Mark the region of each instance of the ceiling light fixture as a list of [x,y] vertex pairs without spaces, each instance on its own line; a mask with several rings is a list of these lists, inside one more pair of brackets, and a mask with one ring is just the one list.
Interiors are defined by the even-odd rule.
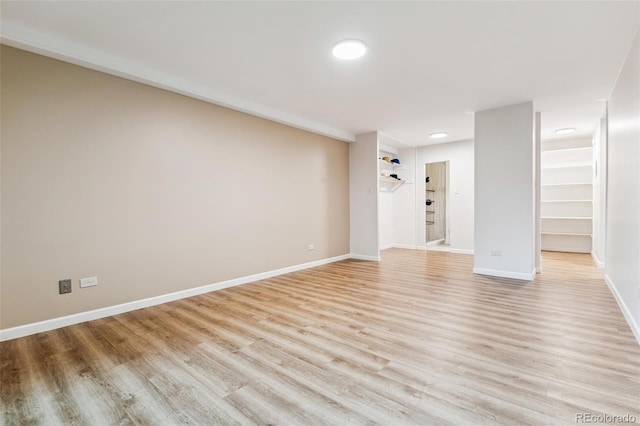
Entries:
[[573,133],[577,130],[574,128],[561,128],[563,129],[559,129],[555,130],[555,134],[561,135]]
[[348,40],[343,40],[335,44],[332,50],[333,55],[337,58],[345,60],[351,60],[356,59],[361,57],[365,54],[367,49],[365,43],[360,40],[354,39],[346,39]]
[[446,137],[448,134],[445,132],[438,132],[434,133],[431,133],[430,136],[432,138],[437,139]]

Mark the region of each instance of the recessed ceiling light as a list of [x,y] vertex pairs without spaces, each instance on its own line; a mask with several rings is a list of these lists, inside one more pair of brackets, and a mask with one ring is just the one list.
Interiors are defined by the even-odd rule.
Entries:
[[345,60],[351,60],[359,58],[363,56],[366,52],[366,47],[365,43],[360,40],[354,39],[346,39],[348,40],[343,40],[335,44],[332,51],[333,55],[337,58]]
[[555,134],[563,135],[564,134],[569,134],[574,132],[577,130],[574,128],[561,128],[563,129],[559,129],[555,130]]
[[447,137],[445,136],[449,135],[445,132],[435,132],[437,133],[432,133],[431,132],[430,137],[435,139]]

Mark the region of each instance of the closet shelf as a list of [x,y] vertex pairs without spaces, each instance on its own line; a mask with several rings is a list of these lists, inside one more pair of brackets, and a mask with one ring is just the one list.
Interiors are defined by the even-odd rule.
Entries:
[[553,232],[541,232],[542,235],[550,235],[569,236],[573,236],[588,237],[592,238],[592,235],[588,233],[571,233]]
[[541,167],[541,170],[559,169],[578,168],[588,168],[593,167],[591,163],[581,163],[577,164],[560,164],[551,166]]
[[400,170],[404,170],[406,165],[402,164],[391,163],[381,159],[379,159],[379,167],[382,169]]
[[586,150],[584,151],[593,149],[593,146],[588,146],[586,147],[579,147],[569,148],[555,149],[551,149],[541,150],[541,153],[558,152],[567,151]]
[[393,192],[405,183],[405,181],[400,179],[390,178],[392,177],[379,176],[379,180],[380,184],[379,190],[383,192]]
[[569,203],[580,202],[582,203],[587,202],[591,203],[593,201],[589,199],[584,199],[582,200],[542,200],[541,203]]
[[541,217],[541,219],[551,219],[574,220],[592,220],[592,217],[568,217],[548,216],[544,216],[546,217]]
[[561,183],[545,184],[541,184],[542,187],[548,187],[563,186],[567,186],[586,185],[592,185],[592,182],[574,182],[572,183]]
[[393,177],[380,176],[379,178],[381,182],[398,183],[405,183],[405,181],[400,179],[392,178]]

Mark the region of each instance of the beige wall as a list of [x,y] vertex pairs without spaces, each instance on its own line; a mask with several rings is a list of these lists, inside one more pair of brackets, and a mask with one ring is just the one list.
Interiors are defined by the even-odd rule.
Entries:
[[[7,328],[172,292],[348,253],[349,249],[349,194],[348,145],[342,142],[95,71],[3,46],[1,52],[1,176],[1,305],[0,328]],[[73,278],[73,293],[58,296],[58,279]],[[98,287],[79,289],[79,277],[99,276]],[[315,252],[307,249],[309,243],[315,244]]]

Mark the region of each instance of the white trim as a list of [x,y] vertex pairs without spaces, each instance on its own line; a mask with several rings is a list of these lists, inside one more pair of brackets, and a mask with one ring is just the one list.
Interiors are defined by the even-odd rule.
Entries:
[[622,298],[618,292],[616,287],[607,274],[604,274],[605,281],[614,297],[628,324],[638,344],[640,344],[640,327],[632,315],[629,309]]
[[536,267],[535,272],[536,270],[536,274],[542,273],[542,268],[540,267]]
[[451,248],[450,251],[451,253],[462,254],[474,255],[474,250],[472,249],[459,249]]
[[605,265],[603,261],[602,263],[598,258],[594,252],[591,252],[591,255],[594,262],[598,268],[604,268]]
[[290,126],[347,142],[355,142],[355,135],[349,132],[244,99],[221,92],[191,81],[155,70],[115,56],[49,35],[44,34],[4,20],[0,24],[0,42],[7,45],[127,79],[177,93]]
[[531,273],[520,273],[507,271],[497,270],[482,268],[477,268],[473,267],[473,273],[483,275],[487,275],[497,277],[510,278],[529,281],[533,281],[536,273],[534,268]]
[[576,253],[589,254],[589,251],[578,249],[574,247],[568,247],[546,246],[546,245],[541,249],[544,251],[565,252],[572,253]]
[[93,310],[24,325],[0,330],[0,342],[14,339],[71,325],[93,320],[165,303],[252,282],[301,270],[315,267],[351,258],[350,254],[333,257],[296,265],[256,274],[215,283],[180,291]]
[[352,254],[348,255],[348,258],[359,260],[372,261],[379,261],[381,260],[380,256],[358,255],[360,254]]
[[428,251],[437,252],[450,253],[450,247],[446,246],[447,245],[443,245],[441,246],[427,246],[426,250]]
[[460,249],[450,248],[447,250],[430,250],[429,246],[423,245],[399,244],[389,244],[380,247],[380,250],[385,250],[391,248],[405,249],[416,250],[426,250],[435,251],[448,252],[458,254],[464,254],[473,255],[475,250],[471,249]]
[[416,250],[417,248],[417,246],[416,245],[406,244],[394,244],[393,248],[405,249]]

